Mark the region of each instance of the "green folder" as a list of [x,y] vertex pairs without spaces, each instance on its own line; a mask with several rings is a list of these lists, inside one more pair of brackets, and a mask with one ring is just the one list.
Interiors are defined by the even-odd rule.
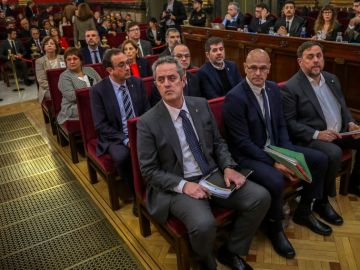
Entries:
[[296,175],[297,176],[301,179],[302,179],[310,183],[312,182],[312,176],[310,171],[305,160],[303,153],[298,152],[283,148],[271,145],[267,145],[269,146],[265,147],[264,151],[268,154],[276,161],[280,163],[293,170]]

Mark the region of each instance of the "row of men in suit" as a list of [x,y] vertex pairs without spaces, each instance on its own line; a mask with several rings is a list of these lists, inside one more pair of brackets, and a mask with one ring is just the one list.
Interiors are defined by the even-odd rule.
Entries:
[[[314,132],[310,144],[299,139],[294,141],[310,148],[295,146],[290,142],[283,114],[279,89],[272,83],[265,80],[270,68],[269,56],[262,50],[256,50],[248,55],[245,65],[247,77],[226,95],[224,107],[224,118],[229,131],[232,153],[236,163],[229,156],[227,148],[216,129],[216,125],[209,112],[208,104],[196,98],[184,97],[183,91],[186,80],[183,67],[170,57],[161,58],[153,67],[155,81],[163,101],[156,104],[139,122],[138,145],[140,166],[143,174],[148,182],[148,210],[161,222],[165,222],[169,212],[183,220],[188,229],[191,243],[205,269],[215,269],[216,265],[211,253],[213,240],[215,236],[213,220],[207,206],[208,191],[199,186],[197,182],[207,171],[202,167],[214,168],[216,159],[220,168],[225,174],[225,181],[233,181],[240,189],[229,201],[213,200],[216,204],[241,210],[241,221],[237,218],[232,236],[228,244],[220,249],[220,261],[237,269],[252,269],[238,255],[246,255],[249,245],[259,223],[266,212],[269,229],[268,235],[276,251],[284,257],[291,258],[295,256],[295,251],[284,234],[281,226],[282,212],[281,194],[285,176],[294,180],[293,172],[276,163],[264,153],[263,147],[269,143],[303,152],[311,169],[314,180],[312,184],[305,183],[301,201],[294,215],[294,222],[307,226],[315,232],[324,235],[331,234],[331,227],[320,221],[311,213],[311,200],[316,199],[314,209],[323,219],[332,224],[339,225],[343,223],[341,216],[335,212],[328,200],[328,196],[333,196],[336,171],[340,162],[341,151],[338,145],[357,147],[358,141],[348,139],[346,145],[338,133],[327,126],[327,121],[319,116],[319,111],[323,109],[323,101],[319,101],[318,107],[309,107],[303,112],[304,104],[315,105],[309,101],[298,99],[315,99],[310,95],[304,95],[304,91],[315,91],[308,78],[323,80],[322,85],[328,85],[327,91],[337,102],[343,121],[342,129],[354,130],[359,128],[355,123],[345,105],[338,82],[333,75],[321,72],[324,64],[320,44],[307,42],[299,48],[299,62],[301,69],[289,82],[290,96],[295,95],[292,101],[300,104],[283,107],[293,110],[299,108],[297,120]],[[131,172],[125,170],[129,169],[129,154],[126,122],[127,118],[140,115],[149,108],[141,81],[130,77],[130,72],[126,62],[126,56],[116,49],[106,51],[103,62],[111,76],[92,88],[90,93],[95,126],[99,133],[98,154],[109,152],[118,166],[120,173],[126,176],[131,186]],[[195,140],[188,140],[189,129],[180,129],[185,120],[182,110],[185,110],[185,116],[191,119],[199,145],[193,150]],[[254,169],[255,173],[251,181],[246,181],[231,168],[238,165]],[[359,193],[359,157],[356,157],[352,180],[354,190]],[[250,203],[247,209],[241,202],[245,199]],[[285,110],[286,121],[293,114]],[[272,200],[268,213],[269,198],[268,191]],[[311,118],[319,121],[310,123],[307,117]],[[194,219],[201,215],[207,219]],[[199,148],[203,151],[199,158]],[[293,129],[290,134],[293,139]]]

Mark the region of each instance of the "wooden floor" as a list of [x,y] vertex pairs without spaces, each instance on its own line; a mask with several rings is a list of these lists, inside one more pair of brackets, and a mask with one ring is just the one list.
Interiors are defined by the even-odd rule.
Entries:
[[[287,235],[296,250],[296,259],[288,260],[278,256],[272,248],[270,243],[261,231],[258,232],[252,244],[250,252],[246,259],[254,269],[327,270],[353,270],[360,269],[360,198],[353,196],[344,196],[338,195],[332,202],[333,206],[341,213],[345,221],[343,225],[338,227],[333,226],[333,234],[328,237],[320,236],[303,227],[295,225],[291,220],[286,230]],[[89,184],[85,159],[80,156],[80,162],[76,165],[71,163],[69,147],[60,147],[56,141],[56,137],[52,135],[49,125],[45,125],[39,104],[35,101],[21,103],[0,107],[0,116],[24,111],[33,122],[54,149],[58,150],[79,180],[128,245],[130,249],[137,257],[146,269],[163,269],[169,270],[176,269],[176,256],[165,240],[154,229],[152,235],[146,238],[142,237],[139,232],[138,219],[131,214],[131,204],[125,205],[119,210],[114,212],[110,209],[106,183],[99,177],[100,182],[94,185]],[[220,265],[218,269],[229,269]]]

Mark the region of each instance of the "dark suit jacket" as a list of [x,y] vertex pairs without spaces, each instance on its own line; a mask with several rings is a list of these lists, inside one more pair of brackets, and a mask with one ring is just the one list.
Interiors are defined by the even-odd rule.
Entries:
[[[299,16],[295,15],[291,25],[290,32],[289,31],[290,36],[299,37],[301,32],[302,27],[306,27],[306,20],[303,18]],[[274,31],[277,32],[281,25],[282,26],[286,27],[286,18],[284,17],[280,17],[276,22],[274,26]]]
[[[151,29],[152,28],[148,28],[146,32],[146,35],[149,42],[150,40],[151,45],[154,47],[158,46],[155,42],[155,38]],[[156,41],[161,41],[162,43],[164,42],[164,38],[163,33],[160,28],[157,28],[156,33]]]
[[166,46],[165,50],[160,53],[159,58],[162,57],[167,56],[171,56],[171,53],[169,48],[167,47]]
[[[31,59],[31,54],[33,53],[31,49],[33,43],[36,47],[36,44],[34,40],[35,39],[31,39],[25,44],[24,48],[25,46],[26,55],[25,53],[26,58]],[[41,50],[37,52],[42,56],[45,54],[40,52],[42,51]],[[41,39],[39,39],[40,45],[41,43]]]
[[[81,52],[84,58],[84,64],[93,64],[91,56],[91,53],[88,47],[83,47],[85,48],[81,48]],[[105,50],[103,47],[99,46],[98,45],[98,50],[101,58],[102,60]]]
[[140,39],[140,43],[143,51],[144,56],[148,55],[152,55],[153,53],[152,47],[150,42],[146,40]]
[[331,41],[335,41],[337,36],[338,31],[339,32],[342,32],[342,25],[340,23],[336,23],[334,29],[330,32],[327,33],[326,40]]
[[[174,0],[173,5],[173,10],[172,14],[176,17],[175,23],[175,26],[180,32],[181,28],[180,26],[183,24],[183,20],[186,20],[187,18],[186,11],[183,3],[179,1],[175,0]],[[166,2],[163,6],[163,11],[166,11],[167,5],[167,3]]]
[[[127,138],[123,131],[121,116],[121,113],[114,90],[109,77],[105,78],[90,89],[90,96],[93,119],[95,128],[97,131],[98,136],[97,149],[97,155],[101,155],[106,152],[110,144],[122,144],[125,139]],[[126,82],[129,90],[135,114],[137,116],[141,115],[150,108],[142,80],[131,76]]]
[[261,19],[254,17],[256,16],[252,17],[249,27],[249,31],[251,32],[268,34],[269,30],[270,27],[274,26],[275,22],[275,18],[271,15],[270,15],[266,18],[266,22],[259,24],[259,20]]
[[[159,102],[150,110],[139,119],[137,126],[137,145],[138,155],[141,172],[147,182],[147,206],[149,213],[155,217],[161,223],[165,223],[168,217],[170,200],[173,193],[173,188],[176,187],[183,178],[183,158],[177,133],[169,113],[163,102]],[[222,171],[228,166],[237,166],[232,159],[225,142],[221,137],[218,130],[216,122],[212,115],[210,107],[205,99],[196,97],[185,97],[186,104],[188,108],[194,124],[204,155],[210,166],[218,166]]]
[[136,61],[139,71],[141,77],[145,77],[152,76],[152,71],[147,59],[141,57],[137,57]]
[[[197,73],[199,79],[201,92],[202,92],[202,96],[206,98],[206,99],[210,99],[222,96],[226,94],[222,84],[221,78],[220,77],[213,66],[210,62],[206,62],[199,70]],[[225,68],[227,72],[229,82],[231,87],[230,89],[237,85],[242,79],[239,71],[235,63],[236,62],[225,60]]]
[[[287,81],[281,92],[282,92],[284,113],[291,139],[294,143],[307,144],[311,141],[315,131],[317,130],[321,131],[327,129],[326,121],[317,97],[307,78],[303,72],[300,70],[296,74]],[[348,108],[346,105],[344,97],[342,93],[340,84],[336,76],[324,71],[322,73],[328,86],[334,95],[341,107],[342,125],[342,131],[346,131],[348,122],[354,121]]]
[[[184,96],[190,96],[201,97],[201,93],[200,88],[198,77],[196,75],[186,71],[186,75],[187,83],[184,88],[183,92]],[[154,83],[152,88],[151,95],[151,100],[150,102],[153,107],[161,98],[160,93]]]
[[[0,46],[0,60],[4,61],[2,62],[7,62],[8,60],[8,50],[11,49],[12,53],[15,54],[15,52],[12,48],[8,40],[9,39],[7,39],[3,41]],[[19,40],[15,40],[15,45],[18,53],[24,55],[26,54],[24,47],[22,44],[23,43]]]
[[[266,143],[267,137],[265,121],[261,109],[253,92],[245,79],[236,86],[226,95],[223,107],[223,115],[227,133],[229,136],[229,145],[235,160],[240,164],[243,159],[248,158],[264,162],[272,166],[274,162],[263,150]],[[290,149],[292,148],[283,114],[281,100],[281,95],[280,90],[274,82],[266,81],[265,87],[269,102],[274,142],[276,146],[284,147]]]
[[245,19],[244,15],[240,12],[238,14],[237,20],[232,22],[228,20],[225,21],[225,28],[228,29],[233,29],[235,30],[239,28],[243,28],[244,26]]

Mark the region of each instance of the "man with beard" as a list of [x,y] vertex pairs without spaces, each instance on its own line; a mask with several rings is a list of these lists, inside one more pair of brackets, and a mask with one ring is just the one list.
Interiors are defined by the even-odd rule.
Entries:
[[159,57],[168,56],[170,56],[172,53],[173,48],[178,44],[182,43],[181,42],[180,32],[175,28],[170,28],[168,29],[167,30],[165,36],[167,47],[160,55]]
[[84,58],[84,62],[85,64],[89,64],[102,63],[103,53],[104,55],[105,50],[103,47],[99,46],[100,42],[100,38],[97,30],[93,29],[92,29],[85,31],[85,39],[88,46],[81,49],[81,52]]

